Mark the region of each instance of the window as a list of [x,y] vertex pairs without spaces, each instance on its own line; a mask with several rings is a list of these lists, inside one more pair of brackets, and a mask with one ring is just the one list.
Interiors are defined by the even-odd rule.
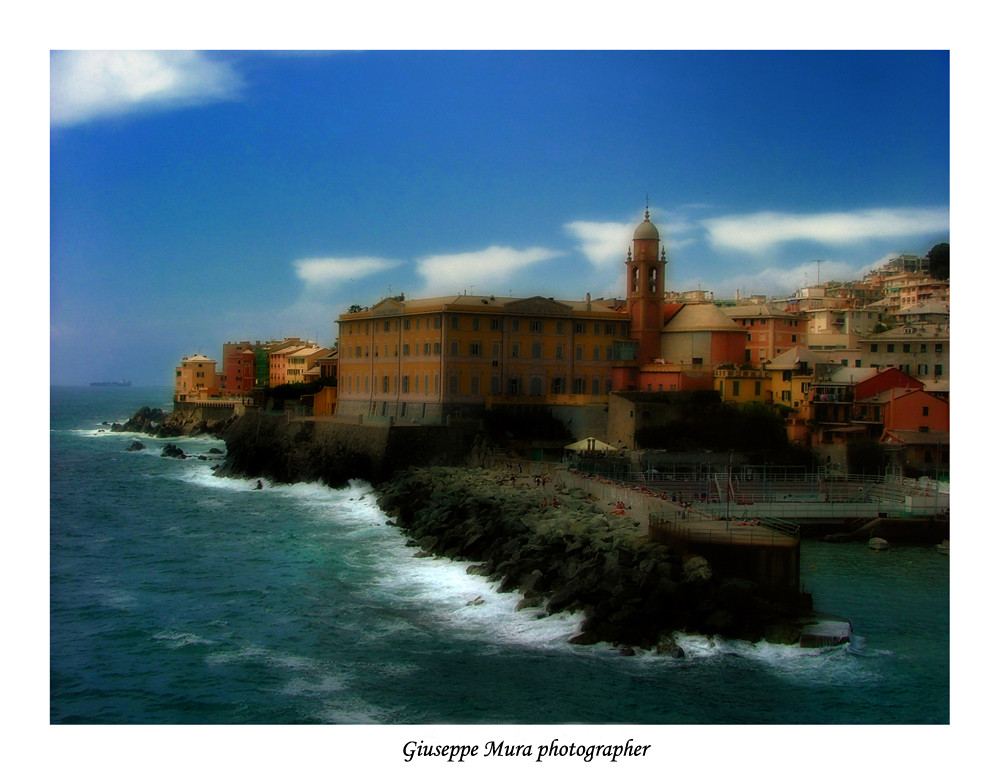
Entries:
[[943,376],[943,366],[940,364],[934,364],[934,376],[937,377]]
[[451,315],[451,330],[460,330],[460,318],[456,315]]
[[920,353],[926,353],[927,351],[927,347],[926,343],[921,343],[920,346]]
[[592,382],[591,389],[592,395],[600,395],[600,379],[593,379]]
[[583,360],[584,356],[584,349],[582,345],[578,345],[576,348],[576,360]]
[[408,343],[404,343],[403,346],[403,356],[409,356],[410,354],[410,346]]
[[450,345],[450,352],[452,356],[457,356],[459,353],[459,344],[458,340],[451,340]]
[[797,341],[797,335],[792,334],[791,339],[792,343],[798,342]]
[[434,355],[441,355],[441,343],[438,341],[434,341],[432,350]]
[[387,319],[383,321],[383,331],[387,333],[390,329],[390,321]]
[[529,329],[531,332],[538,333],[542,332],[542,322],[538,320],[532,320],[529,324]]
[[531,358],[538,359],[542,357],[542,348],[541,343],[537,342],[533,342],[531,349]]
[[520,319],[513,319],[511,322],[511,332],[519,332],[520,328]]
[[598,346],[594,346],[593,349],[593,360],[598,361],[596,360],[600,360],[600,347]]
[[474,317],[472,320],[472,330],[476,331],[480,330],[480,318]]
[[888,344],[886,350],[887,353],[894,353],[895,349],[895,348],[894,344]]
[[870,347],[870,352],[875,353],[879,352],[878,351],[878,345],[876,344],[871,344]]
[[382,381],[382,393],[389,393],[389,380],[388,376],[383,376]]
[[574,323],[574,333],[579,334],[585,333],[585,324],[579,321]]
[[514,342],[511,346],[511,358],[520,358],[520,343]]
[[562,377],[556,377],[552,379],[552,394],[561,394],[565,393],[565,379]]
[[492,376],[490,382],[490,391],[491,395],[499,395],[500,391],[500,377],[496,376]]
[[935,353],[942,353],[943,351],[943,344],[939,343],[934,344],[934,349]]
[[559,335],[560,334],[564,333],[564,321],[557,321],[556,324],[556,331]]
[[454,374],[449,377],[449,393],[453,395],[457,395],[459,391],[459,376]]
[[410,389],[410,380],[409,376],[402,376],[402,393],[408,393]]
[[411,322],[409,318],[405,318],[403,322],[403,329],[404,331],[408,331],[410,330]]
[[754,396],[760,396],[762,391],[761,381],[755,381],[754,386]]
[[607,335],[615,335],[615,328],[614,324],[604,324],[604,333]]
[[922,409],[922,416],[926,417],[929,416],[929,406],[923,406]]
[[513,377],[508,380],[508,391],[509,395],[516,396],[521,394],[521,380],[517,377]]
[[482,352],[481,342],[472,342],[469,346],[469,352],[470,356],[481,356]]
[[732,389],[732,394],[735,398],[735,396],[739,396],[740,392],[740,383],[738,380],[733,382]]
[[479,376],[471,376],[471,386],[470,390],[472,395],[476,396],[480,394],[480,380]]
[[692,364],[695,365],[702,365],[704,360],[700,357],[695,357],[693,358],[692,359]]
[[498,331],[502,330],[502,318],[490,318],[490,330],[494,331]]
[[573,393],[578,395],[580,394],[584,394],[586,390],[586,380],[583,378],[575,378],[573,385]]
[[911,349],[911,345],[908,343],[904,343],[903,346],[903,352],[906,353],[910,353]]
[[555,357],[558,359],[562,359],[564,356],[564,352],[563,345],[557,344],[555,350]]

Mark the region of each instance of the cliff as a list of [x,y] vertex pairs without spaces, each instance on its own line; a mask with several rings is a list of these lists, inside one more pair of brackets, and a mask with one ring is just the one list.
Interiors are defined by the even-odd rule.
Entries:
[[361,479],[376,485],[388,479],[394,471],[413,465],[445,465],[462,463],[466,460],[474,444],[476,429],[468,426],[360,425],[305,419],[288,419],[283,415],[248,412],[228,425],[220,435],[227,445],[227,459],[218,471],[220,475],[266,477],[277,482],[320,481],[334,487],[344,486],[350,479]]

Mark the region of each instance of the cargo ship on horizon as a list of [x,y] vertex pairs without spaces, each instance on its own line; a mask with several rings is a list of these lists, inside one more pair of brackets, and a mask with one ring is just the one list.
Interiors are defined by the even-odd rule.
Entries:
[[132,385],[131,381],[127,380],[118,380],[116,381],[107,381],[91,382],[90,387],[131,387]]

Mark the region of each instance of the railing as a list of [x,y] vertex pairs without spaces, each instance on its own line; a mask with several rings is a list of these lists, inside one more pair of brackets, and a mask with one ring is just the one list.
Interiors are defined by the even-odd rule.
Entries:
[[738,521],[702,519],[686,520],[670,512],[654,512],[649,517],[650,529],[653,534],[659,533],[669,538],[687,543],[714,544],[750,546],[794,546],[800,539],[800,530],[798,526],[783,520],[761,518],[752,525],[743,525]]

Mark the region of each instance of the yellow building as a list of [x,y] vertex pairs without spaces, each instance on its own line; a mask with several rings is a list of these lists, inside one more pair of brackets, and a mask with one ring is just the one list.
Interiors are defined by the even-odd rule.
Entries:
[[182,402],[208,398],[220,395],[220,389],[216,376],[216,361],[203,355],[195,355],[188,357],[183,357],[180,364],[175,371],[175,379],[174,402]]
[[471,415],[500,404],[562,406],[605,406],[612,387],[612,366],[629,334],[629,315],[621,300],[565,301],[539,297],[507,298],[463,295],[425,299],[386,298],[372,308],[339,315],[338,415],[373,420],[440,422],[451,416]]

